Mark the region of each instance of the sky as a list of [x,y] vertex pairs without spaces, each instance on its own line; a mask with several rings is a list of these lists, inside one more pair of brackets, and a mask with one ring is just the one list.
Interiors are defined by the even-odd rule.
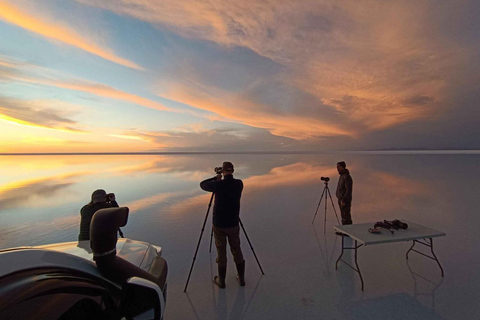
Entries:
[[261,152],[330,151],[402,149],[480,149],[480,108],[480,2],[474,0],[396,1],[304,1],[264,0],[260,1],[120,0],[0,0],[0,153],[101,152]]

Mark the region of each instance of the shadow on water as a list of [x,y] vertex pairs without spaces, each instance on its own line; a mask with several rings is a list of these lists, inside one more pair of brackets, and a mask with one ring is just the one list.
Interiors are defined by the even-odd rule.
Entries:
[[[341,289],[340,294],[338,308],[345,316],[346,319],[368,319],[377,320],[390,319],[394,320],[399,319],[419,320],[430,319],[442,319],[442,317],[435,312],[435,291],[440,287],[444,280],[443,278],[437,283],[424,276],[412,271],[407,259],[407,265],[414,281],[414,286],[413,297],[406,293],[398,293],[374,299],[364,299],[364,292],[360,291],[358,275],[354,271],[349,268],[343,268],[340,263],[337,273],[337,278]],[[431,307],[425,306],[418,298],[421,296],[431,296]],[[350,253],[341,258],[352,264],[352,257]],[[418,288],[420,285],[424,290],[420,292]],[[425,284],[430,288],[425,289]],[[359,297],[355,296],[360,293]]]
[[[218,295],[218,299],[215,299],[216,302],[214,306],[214,309],[217,319],[244,319],[251,304],[254,298],[259,285],[264,275],[260,275],[247,303],[245,305],[246,299],[246,288],[244,287],[238,286],[236,295],[234,303],[230,311],[228,310],[228,306],[226,294],[226,289],[220,289]],[[212,282],[213,287],[215,292],[216,287]]]
[[[325,252],[324,254],[324,249],[322,247],[322,242],[319,237],[316,228],[315,224],[313,224],[313,228],[321,254],[322,260],[323,260],[325,265],[325,269],[324,273],[327,277],[331,276],[330,269],[332,266],[333,256],[338,238],[336,236],[333,245],[329,248],[327,241],[327,236],[324,232],[323,241],[323,247],[325,248]],[[330,256],[329,255],[329,250],[331,251]]]
[[[440,281],[436,282],[430,279],[425,276],[413,271],[410,265],[409,260],[406,261],[407,266],[412,276],[414,283],[414,298],[418,300],[419,297],[424,296],[431,297],[431,305],[432,309],[435,309],[435,293],[438,288],[443,284],[445,278],[442,276]],[[429,289],[425,289],[426,286]],[[424,291],[419,291],[423,289]]]
[[195,319],[200,320],[200,318],[196,309],[192,302],[188,293],[189,292],[185,292],[185,294],[190,305],[192,310],[195,317]]

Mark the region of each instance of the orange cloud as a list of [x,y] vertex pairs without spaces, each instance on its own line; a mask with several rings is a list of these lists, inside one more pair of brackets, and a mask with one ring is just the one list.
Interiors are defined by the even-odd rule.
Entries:
[[272,108],[249,101],[240,97],[236,94],[213,88],[196,89],[192,86],[172,85],[164,96],[169,99],[181,102],[196,108],[211,112],[219,116],[211,116],[210,119],[215,120],[241,123],[253,127],[265,129],[275,135],[282,136],[298,140],[309,139],[313,137],[344,135],[353,135],[354,133],[348,130],[343,130],[334,124],[330,124],[325,121],[309,117],[292,114],[283,114]]
[[76,122],[62,116],[61,112],[45,107],[50,102],[40,101],[34,101],[0,97],[0,119],[17,125],[47,129],[49,129],[66,132],[81,133],[85,131],[73,127],[77,125]]
[[70,45],[118,64],[135,69],[142,70],[144,69],[133,62],[126,59],[119,57],[107,49],[103,48],[82,36],[70,28],[59,24],[46,21],[30,15],[19,8],[7,3],[4,1],[0,1],[0,19],[34,33],[39,34],[51,40],[55,40]]
[[[267,128],[273,133],[302,139],[317,135],[354,135],[395,126],[410,121],[431,116],[441,108],[453,108],[442,105],[445,88],[449,86],[448,74],[458,74],[458,66],[462,66],[470,48],[460,46],[456,39],[447,37],[441,28],[443,19],[457,19],[453,12],[461,12],[453,1],[439,9],[434,3],[393,2],[388,7],[380,3],[372,3],[367,6],[361,2],[332,4],[327,1],[283,1],[281,6],[275,1],[263,1],[247,0],[238,3],[216,0],[207,2],[189,1],[176,1],[134,0],[121,3],[111,0],[76,0],[84,3],[134,17],[172,31],[185,37],[212,41],[223,46],[246,47],[261,56],[270,59],[285,68],[284,79],[288,84],[316,97],[337,112],[338,119],[328,121],[319,119],[284,119],[276,113],[274,121],[268,121],[268,117],[251,109],[248,115],[243,108],[250,108],[245,101],[235,101],[235,95],[224,95],[221,103],[183,89],[174,98],[206,110],[210,110],[233,120],[258,127]],[[429,103],[413,105],[405,102],[421,96],[431,98]],[[238,115],[220,106],[226,102],[237,102]],[[298,130],[302,127],[317,127],[318,129]],[[352,97],[355,104],[345,100],[344,97]]]
[[78,80],[60,81],[45,79],[37,79],[29,77],[20,77],[14,76],[13,78],[19,81],[56,87],[66,89],[84,92],[103,97],[127,102],[139,105],[148,108],[163,111],[169,111],[171,112],[189,114],[199,116],[199,115],[189,111],[170,108],[161,103],[136,95],[119,90],[107,85]]

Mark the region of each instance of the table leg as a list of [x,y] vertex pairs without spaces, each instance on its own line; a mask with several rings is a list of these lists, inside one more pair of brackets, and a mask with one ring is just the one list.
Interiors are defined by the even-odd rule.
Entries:
[[[341,261],[358,273],[361,281],[361,290],[364,291],[364,283],[363,278],[360,271],[357,260],[357,254],[358,248],[359,248],[364,244],[358,245],[358,243],[356,239],[355,242],[355,246],[353,247],[345,247],[345,242],[344,240],[345,236],[342,236],[342,250],[340,255],[336,262],[336,270],[338,267],[338,262]],[[342,258],[344,251],[345,250],[355,250],[354,255],[355,264],[356,268],[354,267],[344,260]]]
[[[444,272],[442,267],[440,263],[433,250],[433,239],[431,238],[427,238],[431,241],[429,242],[428,243],[426,239],[422,239],[426,241],[424,242],[417,240],[413,240],[413,243],[409,250],[407,251],[406,256],[407,261],[408,259],[408,255],[410,251],[413,251],[418,253],[426,257],[436,261],[441,271],[441,276],[444,277]],[[414,247],[416,243],[417,243],[421,244],[430,248],[432,255],[433,256],[430,256],[419,251],[415,249],[414,248]]]

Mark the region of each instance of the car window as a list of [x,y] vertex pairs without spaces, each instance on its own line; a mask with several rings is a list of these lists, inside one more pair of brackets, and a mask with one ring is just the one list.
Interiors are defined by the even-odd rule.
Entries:
[[0,319],[54,319],[65,320],[88,319],[110,319],[117,318],[116,309],[120,293],[114,292],[116,288],[110,287],[100,279],[96,279],[90,276],[73,271],[44,269],[26,271],[5,277],[0,280],[0,286],[2,290],[2,301],[0,305]]

